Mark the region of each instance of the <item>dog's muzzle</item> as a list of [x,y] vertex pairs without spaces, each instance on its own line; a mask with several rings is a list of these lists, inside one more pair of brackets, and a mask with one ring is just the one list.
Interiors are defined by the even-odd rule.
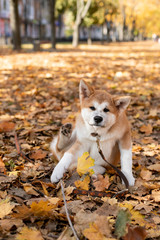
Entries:
[[100,125],[100,124],[103,120],[104,119],[100,116],[95,116],[94,119],[94,121],[96,125]]

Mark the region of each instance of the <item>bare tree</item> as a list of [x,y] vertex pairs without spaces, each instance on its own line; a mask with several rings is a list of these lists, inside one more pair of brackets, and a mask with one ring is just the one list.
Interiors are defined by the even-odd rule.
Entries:
[[55,49],[56,47],[56,34],[55,19],[55,8],[56,0],[48,0],[49,14],[51,29],[51,38],[52,48]]
[[73,47],[77,47],[78,46],[79,38],[79,27],[83,19],[86,15],[89,8],[91,4],[92,0],[87,0],[86,4],[84,4],[84,0],[77,0],[77,11],[76,18],[74,26],[73,39],[72,43]]
[[13,49],[18,50],[22,49],[21,48],[21,44],[20,29],[20,24],[18,10],[18,0],[10,0],[10,12],[11,16],[10,19],[11,23],[12,37],[13,45]]

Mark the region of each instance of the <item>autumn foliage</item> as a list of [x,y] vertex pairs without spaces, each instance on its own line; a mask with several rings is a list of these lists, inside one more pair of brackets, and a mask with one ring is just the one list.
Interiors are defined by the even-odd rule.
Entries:
[[[15,239],[19,240],[42,239],[73,239],[72,232],[68,224],[60,186],[49,183],[51,172],[56,163],[54,158],[50,155],[49,144],[61,125],[67,121],[74,122],[76,113],[79,109],[78,88],[80,79],[84,79],[99,89],[105,89],[114,94],[131,96],[132,100],[127,112],[130,121],[132,125],[133,151],[133,170],[136,181],[135,186],[126,194],[116,198],[81,195],[72,194],[75,187],[88,190],[105,192],[110,191],[115,193],[123,189],[120,179],[113,170],[108,170],[104,176],[99,175],[97,181],[93,182],[83,167],[78,170],[80,177],[75,171],[71,177],[68,173],[64,177],[65,195],[71,219],[80,239],[116,239],[120,238],[126,240],[160,239],[160,212],[159,208],[160,194],[159,174],[160,170],[158,141],[159,135],[159,94],[160,44],[151,42],[139,43],[115,43],[107,45],[96,45],[90,46],[82,45],[74,51],[71,47],[58,46],[58,50],[54,52],[25,52],[17,53],[9,50],[1,51],[0,62],[0,162],[0,239]],[[28,161],[18,154],[15,143],[15,131],[18,137],[18,142],[23,152],[29,159]],[[85,155],[83,161],[87,161]]]

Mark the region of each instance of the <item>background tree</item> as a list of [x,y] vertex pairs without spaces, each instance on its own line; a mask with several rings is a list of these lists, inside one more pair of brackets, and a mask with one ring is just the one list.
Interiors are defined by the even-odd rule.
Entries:
[[89,8],[91,4],[92,0],[87,0],[85,5],[84,1],[85,2],[84,0],[76,0],[76,7],[77,5],[76,13],[76,17],[73,29],[73,39],[72,43],[73,47],[77,47],[78,46],[79,38],[79,29],[80,25],[82,22],[82,21],[86,15]]
[[13,49],[18,50],[22,49],[21,48],[21,44],[20,29],[20,25],[18,9],[18,0],[10,0],[10,17],[11,27],[12,35]]
[[51,40],[52,48],[55,49],[56,47],[56,34],[55,19],[55,12],[56,0],[48,0],[49,14],[50,21],[51,31]]

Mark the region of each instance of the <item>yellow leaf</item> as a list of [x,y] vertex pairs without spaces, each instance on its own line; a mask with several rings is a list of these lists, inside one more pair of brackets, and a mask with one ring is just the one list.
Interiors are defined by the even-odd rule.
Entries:
[[75,186],[78,188],[80,188],[84,190],[89,190],[90,177],[87,175],[84,179],[83,181],[79,180],[75,181]]
[[44,240],[40,232],[41,231],[39,231],[35,228],[29,228],[25,226],[25,228],[24,226],[18,235],[17,233],[16,240],[34,240],[32,239]]
[[36,216],[49,216],[51,212],[51,211],[53,208],[52,204],[51,206],[50,203],[47,201],[45,201],[41,200],[41,201],[37,203],[38,202],[32,202],[32,204],[30,205],[32,213]]
[[8,201],[11,199],[8,198],[4,200],[1,200],[0,203],[0,218],[3,219],[6,215],[10,214],[12,210],[12,209],[16,206],[12,204]]
[[83,176],[81,175],[88,173],[86,172],[90,173],[90,175],[94,174],[93,168],[92,170],[91,167],[95,165],[94,163],[94,159],[91,158],[88,152],[84,152],[82,156],[78,158],[78,160],[77,171],[80,176]]
[[95,223],[91,223],[89,228],[85,229],[83,232],[84,236],[88,239],[91,240],[95,239],[93,240],[101,240],[99,239],[104,240],[108,239],[99,231],[99,229]]

